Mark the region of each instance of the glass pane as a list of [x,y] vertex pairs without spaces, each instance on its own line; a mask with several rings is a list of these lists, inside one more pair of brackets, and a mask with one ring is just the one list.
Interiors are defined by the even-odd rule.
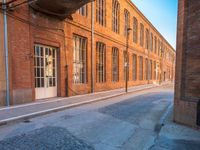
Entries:
[[56,80],[57,79],[53,78],[53,86],[56,86]]
[[55,58],[55,49],[53,49],[53,58]]
[[37,78],[37,87],[40,87],[40,78]]
[[49,78],[49,86],[52,87],[53,83],[53,82],[52,78]]
[[41,78],[41,87],[44,87],[44,78]]
[[39,57],[35,58],[37,59],[37,63],[36,66],[40,66],[40,58]]
[[45,55],[43,53],[43,47],[41,47],[40,50],[40,56],[41,56]]
[[37,68],[37,73],[36,77],[40,77],[40,68]]
[[44,70],[45,69],[41,68],[41,77],[44,77]]

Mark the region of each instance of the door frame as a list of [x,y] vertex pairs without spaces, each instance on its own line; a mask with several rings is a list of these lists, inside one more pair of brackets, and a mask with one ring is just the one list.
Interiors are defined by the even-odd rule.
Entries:
[[[59,61],[60,61],[59,56],[60,56],[59,53],[59,48],[55,46],[50,46],[45,44],[35,43],[33,45],[34,48],[32,49],[34,50],[33,55],[33,87],[35,98],[35,100],[37,100],[51,98],[58,97],[58,87],[61,86],[57,84],[60,84],[58,76],[61,75],[57,72],[60,70]],[[44,49],[44,55],[45,53],[45,48],[50,48],[55,49],[55,79],[56,77],[55,82],[56,86],[55,87],[56,92],[56,96],[51,97],[39,98],[36,97],[36,90],[35,81],[36,83],[35,78],[35,64],[34,66],[35,60],[35,46],[43,47]],[[45,76],[46,76],[44,72],[44,79],[45,81],[43,82],[45,82],[47,78]],[[45,69],[44,67],[44,71],[45,73]],[[43,56],[44,58],[45,59],[45,56]],[[43,61],[45,62],[45,60]]]

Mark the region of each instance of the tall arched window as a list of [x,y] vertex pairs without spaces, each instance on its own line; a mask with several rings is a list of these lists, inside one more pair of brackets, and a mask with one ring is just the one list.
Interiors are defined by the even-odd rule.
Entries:
[[120,24],[120,5],[118,1],[117,0],[113,0],[112,5],[112,29],[115,33],[119,33],[120,27],[119,28]]
[[143,80],[143,57],[141,56],[139,56],[139,80]]
[[154,40],[154,53],[157,54],[157,37],[155,35]]
[[106,82],[106,46],[105,44],[101,42],[97,42],[96,45],[96,80],[99,84],[100,83]]
[[144,44],[146,44],[145,48],[148,49],[149,49],[149,31],[150,30],[146,29],[146,43]]
[[138,39],[138,21],[136,17],[134,17],[133,20],[133,42],[136,43],[137,43]]
[[100,25],[105,26],[106,26],[106,2],[105,1],[107,0],[96,0],[96,20]]
[[87,4],[83,6],[78,10],[78,11],[80,15],[87,17],[88,13],[88,8]]
[[115,47],[113,47],[112,50],[112,81],[114,82],[118,82],[119,80],[119,49]]
[[125,9],[124,12],[124,36],[126,37],[128,33],[128,29],[130,26],[130,15],[129,11]]
[[150,36],[150,50],[153,51],[153,33],[151,33]]
[[140,25],[140,46],[142,46],[143,48],[144,44],[144,26],[141,22]]

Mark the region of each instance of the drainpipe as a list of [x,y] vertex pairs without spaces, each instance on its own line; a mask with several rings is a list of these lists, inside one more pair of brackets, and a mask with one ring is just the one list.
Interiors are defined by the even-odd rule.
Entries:
[[7,24],[7,11],[6,13],[7,9],[6,0],[3,0],[3,10],[4,26],[4,43],[5,57],[5,61],[6,77],[6,105],[9,106],[10,106],[10,93],[9,89],[10,91],[9,82],[9,64],[8,49],[8,39]]
[[94,91],[94,0],[91,4],[91,93],[95,92]]

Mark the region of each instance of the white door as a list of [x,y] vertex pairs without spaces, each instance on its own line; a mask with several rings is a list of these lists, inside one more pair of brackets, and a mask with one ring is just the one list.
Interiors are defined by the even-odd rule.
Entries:
[[39,45],[35,45],[34,48],[34,54],[35,58],[34,65],[35,71],[35,89],[36,99],[42,99],[46,98],[55,97],[57,96],[57,72],[56,57],[57,59],[56,52],[56,48]]

